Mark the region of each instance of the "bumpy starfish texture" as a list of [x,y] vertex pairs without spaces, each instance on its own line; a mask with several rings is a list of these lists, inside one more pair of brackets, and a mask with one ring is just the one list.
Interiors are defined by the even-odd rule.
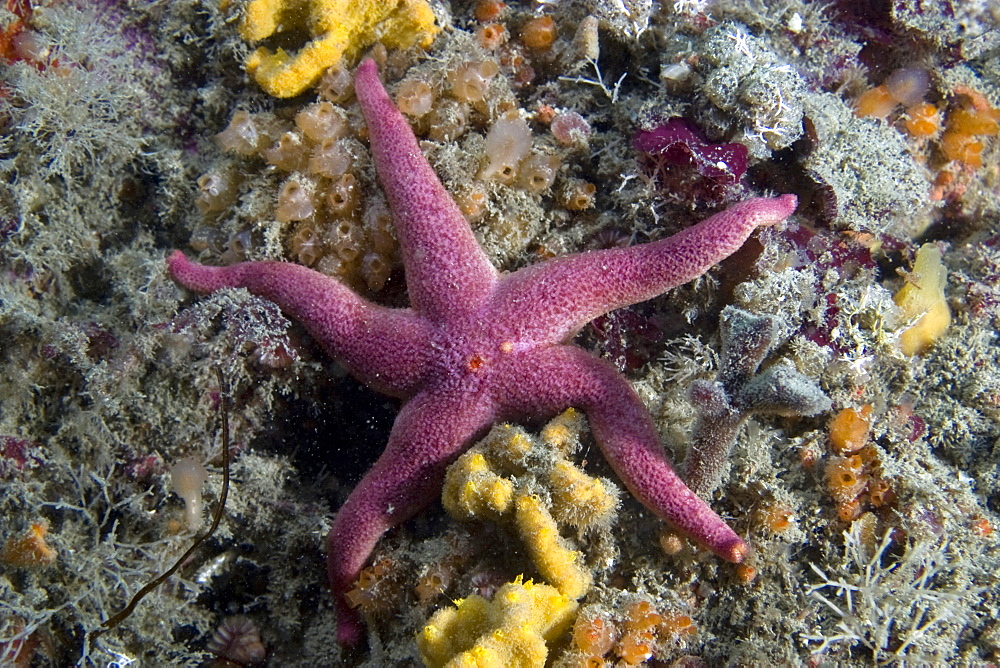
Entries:
[[356,70],[355,91],[367,123],[375,165],[393,213],[406,276],[410,308],[393,310],[364,300],[336,280],[302,266],[280,262],[248,262],[225,267],[202,267],[175,250],[168,261],[170,273],[179,283],[201,293],[239,286],[275,302],[363,383],[404,401],[383,454],[346,500],[336,516],[328,540],[328,576],[338,607],[338,641],[348,645],[360,641],[364,626],[344,599],[383,533],[414,515],[439,495],[446,467],[495,421],[553,415],[570,405],[582,409],[607,460],[636,499],[672,526],[728,561],[740,562],[748,551],[746,543],[679,479],[666,458],[652,420],[637,394],[612,366],[570,342],[577,331],[594,317],[653,297],[697,277],[737,250],[757,227],[785,220],[796,208],[795,195],[747,200],[668,238],[650,244],[563,256],[501,276],[479,247],[468,224],[422,154],[411,129],[382,87],[374,61],[366,60]]

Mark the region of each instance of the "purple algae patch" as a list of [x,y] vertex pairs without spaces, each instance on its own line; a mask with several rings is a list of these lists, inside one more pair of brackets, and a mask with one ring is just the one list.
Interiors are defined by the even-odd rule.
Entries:
[[734,143],[713,144],[708,142],[694,125],[685,119],[674,117],[650,131],[639,131],[634,138],[633,145],[636,150],[651,156],[657,156],[664,165],[674,167],[692,167],[702,176],[723,185],[736,185],[746,172],[748,164],[748,151],[745,145]]

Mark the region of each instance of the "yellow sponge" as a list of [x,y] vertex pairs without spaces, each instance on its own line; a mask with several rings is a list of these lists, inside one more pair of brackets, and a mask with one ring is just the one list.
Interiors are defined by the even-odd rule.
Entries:
[[943,264],[941,251],[936,244],[928,243],[923,245],[918,251],[911,274],[912,280],[907,282],[894,296],[894,301],[901,310],[904,321],[908,321],[918,318],[915,323],[900,334],[899,341],[900,348],[905,355],[921,354],[931,346],[947,329],[951,321],[951,315],[946,300],[945,291],[947,271]]
[[454,518],[465,520],[476,518],[497,521],[511,509],[514,493],[514,485],[509,479],[502,478],[491,470],[485,456],[477,450],[471,450],[459,458],[449,469],[443,486],[442,501],[445,508]]
[[442,496],[443,505],[452,516],[460,520],[477,519],[512,523],[526,546],[539,573],[563,594],[573,599],[583,597],[593,582],[582,553],[576,550],[570,540],[560,535],[560,528],[567,525],[583,531],[611,524],[618,506],[617,491],[613,484],[588,475],[566,457],[577,447],[585,422],[580,412],[570,408],[543,427],[540,439],[532,437],[519,427],[507,424],[496,426],[486,437],[458,459],[447,471]]
[[592,477],[568,460],[560,460],[555,463],[549,475],[553,505],[552,512],[557,521],[585,530],[610,522],[618,506],[618,496],[611,492],[601,479]]
[[514,666],[544,666],[548,652],[547,643],[556,639],[568,628],[578,607],[577,603],[551,586],[522,581],[519,575],[514,581],[501,587],[490,602],[477,595],[456,602],[456,607],[437,611],[418,636],[417,644],[426,665],[435,668]]
[[291,27],[306,27],[314,38],[294,55],[279,48],[275,53],[263,47],[256,50],[247,60],[246,69],[266,92],[276,97],[294,97],[316,83],[327,68],[346,60],[354,60],[367,48],[379,41],[388,48],[407,48],[416,44],[425,48],[429,46],[440,29],[435,23],[435,17],[426,0],[402,0],[391,2],[384,0],[252,0],[246,7],[240,29],[241,34],[246,41],[255,42]]
[[519,531],[540,574],[561,592],[574,600],[580,598],[589,590],[592,583],[592,575],[583,566],[583,555],[578,551],[571,549],[560,535],[555,521],[536,495],[522,495],[516,499],[516,521]]

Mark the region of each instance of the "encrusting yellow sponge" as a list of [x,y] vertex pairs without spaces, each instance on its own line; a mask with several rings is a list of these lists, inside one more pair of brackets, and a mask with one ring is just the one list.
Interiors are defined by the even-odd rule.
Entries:
[[246,41],[255,42],[292,27],[305,26],[314,38],[294,55],[279,49],[273,53],[266,48],[258,48],[247,60],[246,69],[266,92],[276,97],[294,97],[316,83],[327,68],[340,63],[342,59],[353,60],[365,49],[379,41],[388,48],[407,48],[416,44],[427,48],[441,29],[435,24],[435,17],[426,0],[252,0],[246,7],[240,29],[241,34]]
[[574,600],[580,598],[590,589],[592,578],[590,571],[583,567],[583,554],[569,547],[566,540],[561,537],[556,522],[537,496],[531,495],[522,495],[516,499],[516,523],[539,573],[562,593]]
[[618,493],[612,482],[589,476],[567,458],[580,444],[580,434],[587,427],[581,413],[571,408],[550,421],[535,439],[519,426],[501,424],[452,464],[447,471],[442,497],[445,508],[456,520],[485,519],[513,524],[522,539],[539,574],[553,585],[522,583],[521,576],[500,588],[490,602],[475,594],[435,613],[416,639],[424,661],[428,666],[467,667],[543,667],[548,654],[547,644],[555,640],[570,624],[581,599],[592,586],[593,577],[582,552],[574,549],[573,541],[560,535],[560,526],[569,525],[582,532],[610,525],[616,516]]
[[501,477],[491,470],[485,456],[479,451],[471,450],[460,457],[450,468],[443,487],[442,498],[445,507],[455,518],[467,520],[475,518],[497,521],[511,509],[514,492],[514,485],[510,480]]
[[549,474],[549,481],[552,491],[552,513],[557,521],[584,530],[600,525],[606,525],[614,515],[618,505],[618,497],[609,491],[601,479],[592,477],[568,460],[561,460],[556,462]]
[[585,425],[582,414],[570,408],[542,428],[540,440],[530,437],[522,428],[507,424],[499,425],[448,468],[441,499],[447,512],[455,518],[464,521],[475,519],[512,523],[525,544],[540,575],[571,599],[581,598],[590,588],[593,578],[582,553],[574,548],[572,541],[560,535],[560,527],[571,526],[583,532],[611,524],[618,508],[618,493],[612,483],[590,476],[566,458],[580,443],[579,436]]
[[576,602],[553,587],[529,581],[523,584],[519,575],[514,581],[501,587],[490,602],[476,594],[457,602],[455,607],[445,608],[434,614],[417,638],[417,643],[425,665],[435,668],[514,666],[544,666],[548,652],[547,643],[555,640],[568,628],[578,607]]
[[911,274],[912,278],[894,295],[894,301],[901,310],[903,322],[919,318],[914,324],[902,332],[899,337],[900,348],[903,353],[910,356],[923,353],[945,332],[951,321],[951,315],[947,303],[945,292],[947,271],[943,264],[941,251],[936,244],[930,243],[924,245],[918,250]]

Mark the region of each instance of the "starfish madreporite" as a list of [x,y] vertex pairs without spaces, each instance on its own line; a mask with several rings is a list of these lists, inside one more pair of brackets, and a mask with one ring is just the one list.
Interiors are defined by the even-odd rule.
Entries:
[[346,645],[359,642],[364,626],[344,599],[383,533],[417,513],[439,495],[446,467],[495,421],[552,415],[571,405],[584,411],[607,460],[636,499],[675,528],[730,562],[740,562],[748,546],[708,505],[687,488],[668,463],[650,415],[629,383],[609,364],[570,342],[583,325],[600,314],[648,299],[691,280],[737,250],[758,226],[775,224],[790,215],[797,205],[795,195],[746,200],[664,240],[642,245],[562,256],[503,276],[490,264],[463,216],[423,156],[412,131],[383,88],[374,62],[368,59],[358,67],[354,87],[368,126],[375,166],[394,215],[411,307],[397,310],[369,303],[335,280],[298,264],[279,262],[247,262],[225,267],[202,267],[175,250],[168,262],[170,274],[182,285],[201,293],[239,286],[276,303],[363,383],[404,401],[383,454],[348,497],[335,518],[328,540],[328,574],[338,609],[338,640]]

